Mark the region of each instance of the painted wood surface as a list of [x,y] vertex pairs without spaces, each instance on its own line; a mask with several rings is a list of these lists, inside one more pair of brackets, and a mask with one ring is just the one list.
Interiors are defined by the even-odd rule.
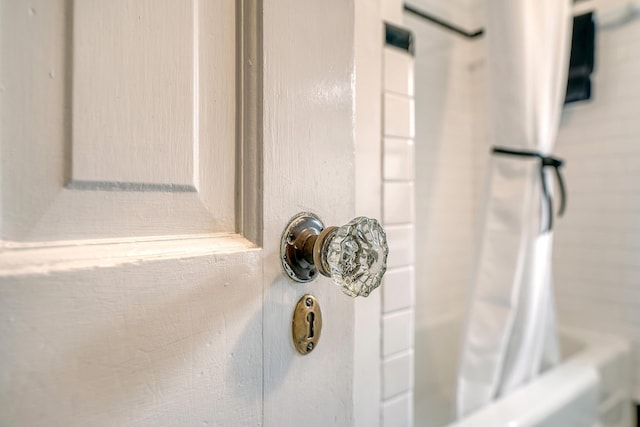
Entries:
[[[380,166],[382,158],[382,107],[381,84],[383,80],[382,53],[384,35],[381,23],[382,0],[355,1],[355,68],[356,72],[355,87],[355,140],[356,150],[355,159],[356,217],[361,215],[381,219],[382,183],[382,170]],[[382,424],[380,415],[382,378],[380,358],[381,336],[381,318],[382,290],[371,293],[366,299],[356,299],[354,310],[354,426],[359,427],[378,427]],[[386,287],[386,278],[382,286]]]
[[261,251],[244,251],[233,255],[198,255],[154,261],[133,262],[110,267],[99,266],[40,275],[24,274],[0,278],[0,363],[2,375],[0,385],[0,426],[132,426],[261,425],[262,389],[262,343],[261,296],[251,290],[259,286],[261,275]]
[[[322,277],[308,285],[295,285],[282,276],[278,262],[278,247],[283,226],[298,211],[314,211],[326,224],[342,225],[354,215],[354,5],[352,0],[329,0],[318,2],[291,0],[263,1],[264,61],[264,185],[265,233],[264,342],[265,364],[264,403],[265,426],[274,427],[299,425],[316,426],[353,426],[353,330],[354,317],[353,300],[340,292],[329,279]],[[299,298],[306,292],[314,294],[321,305],[323,316],[322,338],[316,350],[306,356],[300,356],[294,351],[290,335],[292,309]]]
[[[197,101],[199,94],[199,27],[198,2],[104,0],[74,3],[73,16],[73,109],[72,180],[93,183],[127,183],[183,186],[195,191],[194,172],[194,160],[197,155],[199,111]],[[234,76],[233,61],[229,61],[227,75]]]
[[3,156],[2,177],[3,239],[14,241],[48,241],[224,232],[236,231],[236,195],[240,191],[236,177],[236,52],[235,1],[229,0],[211,2],[149,1],[35,1],[28,4],[7,0],[2,2],[3,63],[2,67],[3,103],[2,141],[11,156]]
[[[0,349],[0,425],[97,426],[180,426],[187,425],[246,426],[353,425],[353,303],[325,278],[301,287],[282,276],[278,253],[281,233],[290,217],[302,210],[316,211],[327,224],[342,225],[354,216],[354,124],[353,1],[337,0],[301,4],[295,0],[265,1],[260,9],[232,2],[44,1],[0,1],[1,154]],[[320,345],[310,356],[299,356],[290,339],[291,312],[300,296],[309,291],[318,298],[325,318]],[[124,55],[112,81],[89,43],[100,44],[112,55]],[[235,94],[254,101],[236,110]],[[238,40],[239,35],[258,34],[254,40]],[[147,114],[164,117],[156,126]],[[127,92],[128,99],[117,98],[117,91]],[[155,68],[145,81],[144,68]],[[226,137],[241,140],[229,146]]]

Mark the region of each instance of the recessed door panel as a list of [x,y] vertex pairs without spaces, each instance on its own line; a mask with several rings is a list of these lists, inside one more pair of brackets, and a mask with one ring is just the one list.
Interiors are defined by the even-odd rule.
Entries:
[[[237,175],[236,86],[236,4],[231,0],[210,2],[173,0],[35,1],[30,8],[18,2],[3,2],[3,38],[15,42],[3,43],[2,82],[5,92],[1,100],[4,117],[1,131],[3,148],[2,181],[2,238],[18,242],[222,233],[236,233],[238,225],[236,200],[242,193]],[[20,45],[19,40],[29,40],[29,46]]]
[[197,86],[198,82],[198,17],[194,8],[198,3],[186,1],[162,0],[131,1],[123,0],[102,0],[74,3],[73,62],[73,159],[72,176],[73,182],[95,183],[97,188],[108,183],[130,185],[173,186],[195,189],[194,164],[197,160],[198,124]]

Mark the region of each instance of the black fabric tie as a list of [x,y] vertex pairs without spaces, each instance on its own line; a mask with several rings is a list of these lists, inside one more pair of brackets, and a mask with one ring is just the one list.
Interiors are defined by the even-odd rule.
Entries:
[[497,147],[493,147],[492,154],[504,155],[528,158],[536,158],[540,160],[540,175],[543,195],[547,208],[548,216],[547,214],[548,221],[546,226],[543,230],[543,232],[551,231],[553,226],[553,202],[552,197],[546,182],[544,172],[546,167],[551,167],[555,170],[555,174],[557,178],[560,192],[560,207],[558,213],[560,217],[564,214],[566,206],[566,192],[564,182],[560,170],[564,163],[563,160],[550,156],[546,156],[536,151],[520,150],[516,150]]

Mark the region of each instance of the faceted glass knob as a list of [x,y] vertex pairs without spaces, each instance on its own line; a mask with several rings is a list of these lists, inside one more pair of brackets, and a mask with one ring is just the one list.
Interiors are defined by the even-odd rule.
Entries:
[[359,217],[340,227],[325,227],[318,217],[309,213],[302,213],[294,217],[283,234],[281,248],[281,259],[286,274],[294,280],[303,283],[311,281],[317,276],[317,272],[332,278],[335,283],[346,294],[352,297],[367,296],[379,286],[386,269],[388,250],[385,232],[376,219]]
[[364,217],[359,217],[354,219],[347,224],[338,228],[327,238],[323,255],[330,274],[336,285],[340,286],[343,292],[353,297],[360,296],[368,296],[370,292],[379,286],[386,269],[386,263],[388,252],[385,232],[377,220]]

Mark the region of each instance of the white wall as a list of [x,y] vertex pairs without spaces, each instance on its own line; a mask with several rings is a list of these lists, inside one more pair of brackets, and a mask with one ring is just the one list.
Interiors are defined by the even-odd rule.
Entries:
[[389,45],[383,48],[383,220],[389,246],[388,270],[385,276],[382,297],[382,338],[381,342],[382,404],[381,418],[383,427],[408,426],[413,425],[413,351],[414,335],[413,331],[414,309],[414,232],[415,226],[414,203],[414,99],[413,56],[408,52]]
[[[556,151],[557,155],[566,159],[565,177],[569,191],[568,210],[565,218],[557,221],[554,255],[555,285],[560,319],[562,323],[620,335],[630,338],[635,346],[634,377],[634,398],[640,402],[640,331],[640,18],[622,25],[597,29],[596,56],[596,68],[593,81],[593,100],[565,108]],[[627,2],[603,1],[584,2],[583,9],[592,8],[602,12]]]

